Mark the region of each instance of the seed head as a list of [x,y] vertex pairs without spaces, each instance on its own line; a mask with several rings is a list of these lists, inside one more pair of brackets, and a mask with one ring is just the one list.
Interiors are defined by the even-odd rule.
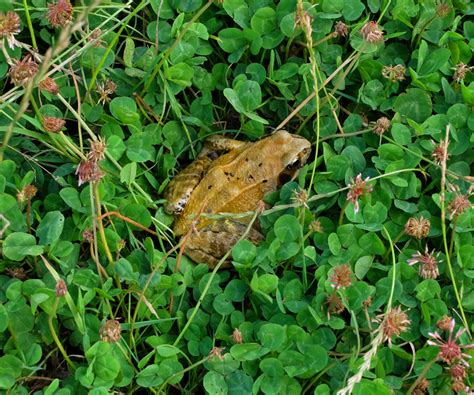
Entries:
[[340,36],[345,37],[348,35],[348,29],[347,25],[343,22],[341,21],[337,21],[335,25],[333,34],[335,38],[336,37]]
[[408,235],[417,239],[421,239],[427,237],[430,230],[430,221],[421,216],[418,218],[410,217],[405,226],[405,233]]
[[14,36],[20,32],[20,23],[21,21],[19,15],[12,11],[10,11],[5,14],[0,12],[0,47],[1,47],[3,39],[6,39],[10,49],[14,49],[18,42],[16,40]]
[[383,77],[389,80],[394,83],[405,79],[405,75],[406,69],[404,65],[398,64],[399,65],[391,66],[384,66],[382,69],[381,73]]
[[65,120],[60,118],[44,116],[42,124],[45,131],[53,133],[57,133],[61,131],[65,124]]
[[93,243],[94,239],[94,236],[92,230],[89,228],[83,231],[82,236],[82,237],[86,242]]
[[327,297],[326,302],[326,303],[328,307],[327,313],[328,311],[328,315],[335,314],[339,314],[343,312],[345,308],[345,307],[342,300],[337,294],[338,293],[333,293]]
[[98,102],[100,104],[105,104],[105,103],[110,101],[110,97],[109,96],[116,92],[117,86],[112,80],[108,79],[107,79],[103,82],[99,82],[96,84],[96,88],[97,92],[100,96]]
[[356,176],[355,182],[354,180],[348,185],[349,189],[347,195],[346,200],[354,203],[354,211],[356,214],[359,210],[359,199],[362,195],[366,194],[371,193],[373,189],[373,185],[366,185],[370,178],[366,177],[363,181],[361,173]]
[[32,80],[36,74],[38,70],[38,64],[32,59],[31,55],[27,55],[21,60],[15,60],[13,65],[11,65],[8,74],[15,86],[19,86],[28,84]]
[[96,162],[101,160],[105,158],[106,144],[100,137],[98,140],[92,141],[90,142],[91,146],[91,149],[87,156],[88,160],[94,161]]
[[407,260],[409,265],[413,265],[419,262],[419,274],[422,278],[427,279],[436,279],[439,275],[438,262],[433,250],[430,254],[426,246],[426,249],[424,255],[418,251],[417,253],[413,254],[411,259]]
[[446,144],[444,140],[440,140],[440,142],[434,149],[432,153],[432,157],[437,164],[439,164],[449,159],[449,155],[448,153]]
[[319,233],[324,233],[324,231],[321,222],[318,220],[314,220],[309,224],[309,228],[312,232]]
[[121,337],[121,327],[119,321],[114,319],[109,319],[111,320],[107,320],[105,324],[100,328],[99,333],[102,340],[110,343],[114,343],[119,341]]
[[232,338],[235,343],[237,344],[241,344],[243,343],[243,339],[241,331],[237,328],[235,328],[232,334]]
[[99,38],[102,36],[103,32],[101,29],[97,28],[91,32],[91,33],[88,40],[90,41],[94,41],[93,47],[103,47],[105,42]]
[[299,205],[309,208],[308,207],[307,203],[308,199],[308,194],[306,190],[304,189],[301,189],[293,191],[293,195],[292,200]]
[[369,21],[360,29],[363,39],[367,42],[372,44],[376,44],[380,43],[384,41],[383,33],[381,29],[375,21]]
[[20,280],[26,280],[28,277],[27,273],[25,271],[22,267],[17,267],[19,268],[6,268],[5,271],[10,277],[19,279]]
[[66,295],[68,291],[67,286],[64,280],[63,279],[59,279],[56,284],[55,291],[56,297],[61,297]]
[[333,269],[333,273],[330,280],[332,284],[332,287],[336,289],[343,288],[350,286],[352,282],[352,272],[351,267],[347,264],[344,264],[337,266]]
[[424,377],[419,380],[415,388],[413,389],[412,394],[413,395],[423,395],[427,393],[430,386],[430,385],[429,381],[425,378]]
[[445,315],[439,319],[437,323],[437,327],[441,330],[446,332],[450,331],[452,321],[452,317],[448,316],[449,315]]
[[381,135],[382,135],[389,129],[391,124],[390,120],[386,117],[382,117],[376,120],[373,130],[376,134]]
[[224,348],[222,347],[213,347],[208,356],[209,359],[217,358],[222,361],[225,359],[223,353],[222,355]]
[[451,389],[456,393],[465,393],[472,394],[472,392],[469,392],[469,387],[466,386],[463,380],[455,380],[451,385]]
[[69,0],[58,0],[57,3],[48,3],[48,9],[47,18],[52,27],[57,28],[61,28],[65,26],[71,22],[72,18],[73,8]]
[[363,302],[363,307],[365,308],[369,308],[372,304],[372,297],[370,296],[365,300]]
[[397,336],[409,329],[410,321],[406,313],[402,310],[400,306],[389,310],[386,314],[382,314],[378,316],[376,321],[381,324],[381,328],[383,336],[383,341],[388,341],[389,345],[391,345],[391,341],[393,336]]
[[41,81],[38,85],[40,89],[48,92],[56,96],[59,92],[59,88],[54,79],[50,78],[51,77],[47,77]]
[[461,214],[472,207],[472,205],[469,199],[469,196],[456,193],[454,198],[450,201],[447,207],[447,210],[450,215],[451,219],[453,217]]
[[87,159],[80,162],[76,170],[75,174],[78,175],[78,186],[80,186],[86,182],[95,182],[100,180],[104,175],[96,161],[91,160]]
[[469,66],[461,62],[461,63],[458,64],[453,68],[455,71],[453,75],[453,80],[459,83],[464,79],[466,75],[469,71],[474,69],[474,66]]

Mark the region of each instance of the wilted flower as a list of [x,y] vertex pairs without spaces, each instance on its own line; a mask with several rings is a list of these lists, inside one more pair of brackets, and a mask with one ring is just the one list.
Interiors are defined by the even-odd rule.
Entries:
[[364,40],[369,43],[375,44],[380,43],[384,41],[383,33],[381,29],[375,21],[368,21],[360,30],[360,31]]
[[27,201],[32,199],[36,194],[38,190],[35,186],[31,184],[28,184],[23,187],[21,191],[19,191],[17,195],[17,199],[19,203],[23,203]]
[[382,135],[389,129],[391,124],[390,120],[386,117],[381,117],[379,118],[378,118],[374,125],[373,130],[376,134],[381,135]]
[[336,37],[340,36],[345,37],[346,37],[348,33],[348,29],[346,24],[345,23],[341,21],[337,21],[335,25],[333,35]]
[[412,255],[412,258],[408,260],[408,264],[413,265],[419,262],[419,274],[422,278],[427,279],[436,279],[439,275],[438,262],[436,256],[435,258],[434,249],[430,254],[426,246],[425,254],[418,252]]
[[222,361],[225,359],[222,353],[224,349],[223,347],[213,347],[209,353],[208,358],[211,359],[216,357]]
[[56,96],[59,92],[59,88],[54,79],[50,78],[51,77],[47,77],[41,81],[38,85],[40,89],[48,92]]
[[443,17],[447,16],[450,12],[451,11],[451,7],[446,3],[438,3],[436,7],[436,15],[439,17]]
[[10,11],[5,14],[0,12],[0,39],[2,42],[0,42],[0,47],[2,46],[3,39],[6,39],[10,49],[14,49],[18,42],[16,40],[14,36],[20,32],[20,24],[21,20],[18,14],[12,11]]
[[354,211],[356,214],[359,210],[359,199],[362,195],[366,194],[371,193],[373,189],[373,185],[366,185],[370,178],[366,177],[363,181],[360,172],[356,177],[355,182],[353,179],[349,186],[349,190],[347,194],[346,200],[354,203]]
[[300,189],[298,190],[294,190],[292,200],[296,203],[300,205],[304,206],[308,208],[307,202],[308,200],[308,194],[306,190],[304,189]]
[[104,46],[104,41],[100,39],[103,33],[101,29],[97,28],[91,32],[91,33],[89,37],[89,41],[94,41],[93,47],[100,47]]
[[451,388],[454,392],[459,393],[467,393],[472,394],[472,392],[467,392],[469,391],[469,387],[467,387],[463,380],[456,380],[451,384]]
[[38,69],[38,64],[32,59],[31,55],[27,55],[21,60],[15,60],[13,66],[12,64],[8,73],[12,81],[16,86],[25,85],[31,81],[37,73]]
[[104,175],[96,161],[91,160],[87,159],[89,160],[84,160],[80,162],[76,170],[75,174],[78,175],[78,186],[80,186],[86,182],[90,181],[91,182],[95,182],[100,180]]
[[366,300],[362,301],[364,302],[362,303],[364,308],[369,308],[372,304],[372,298],[370,295]]
[[418,219],[411,216],[405,225],[405,233],[410,236],[415,238],[420,239],[427,237],[430,229],[430,221],[422,216]]
[[243,339],[241,331],[237,328],[235,328],[232,334],[232,338],[234,342],[238,344],[242,344],[243,343]]
[[386,314],[382,314],[378,316],[376,322],[380,323],[383,336],[383,341],[387,341],[391,346],[391,341],[393,336],[398,336],[409,328],[410,322],[406,313],[402,310],[400,306],[389,310]]
[[468,71],[473,70],[474,66],[470,66],[470,67],[465,64],[461,62],[462,63],[457,64],[454,69],[455,71],[453,75],[453,80],[459,83],[464,79]]
[[471,203],[469,199],[469,196],[456,193],[454,198],[450,201],[447,207],[447,211],[449,212],[451,218],[453,217],[461,214],[468,209],[472,207]]
[[114,319],[109,319],[111,320],[107,320],[105,324],[100,328],[99,333],[102,340],[106,342],[113,343],[117,342],[120,340],[121,336],[121,327],[119,321]]
[[313,220],[309,225],[309,229],[313,232],[319,233],[323,233],[324,231],[321,222],[318,220]]
[[337,266],[333,269],[333,273],[331,276],[330,280],[332,284],[332,287],[336,289],[343,288],[350,286],[352,282],[352,272],[351,267],[347,264],[344,264]]
[[412,395],[422,395],[426,394],[430,385],[429,381],[425,378],[423,376],[418,382],[412,392]]
[[110,101],[110,97],[109,96],[115,92],[117,88],[117,86],[112,80],[108,79],[107,79],[103,82],[99,82],[96,84],[96,88],[97,92],[100,96],[98,102],[100,104],[104,104],[109,101]]
[[453,318],[447,315],[445,315],[439,319],[436,325],[440,330],[448,332],[450,330],[452,319]]
[[56,284],[55,291],[56,297],[61,297],[66,295],[68,291],[67,286],[64,280],[63,279],[59,279]]
[[394,66],[384,66],[382,69],[381,73],[383,77],[395,83],[396,82],[401,81],[405,79],[405,74],[406,70],[405,66],[401,65],[402,64],[398,64]]
[[16,278],[20,280],[25,280],[29,277],[28,276],[25,271],[22,267],[17,267],[19,268],[6,268],[5,271],[8,275],[14,278]]
[[451,366],[449,371],[451,376],[453,379],[454,380],[464,380],[467,376],[466,368],[464,365],[460,364],[456,364],[452,366]]
[[65,120],[60,118],[45,116],[43,119],[42,123],[44,128],[47,132],[56,133],[60,132],[62,128],[63,128],[65,124]]
[[344,311],[345,307],[342,300],[336,293],[333,293],[327,297],[326,302],[326,303],[328,307],[328,315],[333,314],[339,314]]
[[100,138],[98,140],[92,141],[91,142],[91,149],[87,156],[88,160],[95,161],[99,161],[105,158],[106,143]]
[[449,158],[449,154],[448,154],[446,145],[444,140],[440,140],[440,142],[434,149],[432,153],[432,157],[436,163],[440,164],[441,163],[448,160]]
[[83,239],[88,242],[91,243],[94,241],[94,236],[92,230],[89,228],[87,228],[87,229],[83,231],[82,236]]
[[474,348],[474,344],[460,345],[457,342],[466,329],[464,328],[459,329],[454,336],[455,319],[452,319],[450,324],[448,340],[446,342],[437,332],[429,333],[431,339],[427,341],[428,345],[437,346],[441,349],[438,354],[438,358],[450,365],[454,363],[461,363],[468,367],[469,365],[466,359],[471,359],[470,355],[463,352],[463,349],[470,349]]
[[72,21],[72,16],[73,8],[69,0],[58,0],[57,3],[48,3],[48,9],[47,18],[52,27],[56,28],[60,27],[64,27]]

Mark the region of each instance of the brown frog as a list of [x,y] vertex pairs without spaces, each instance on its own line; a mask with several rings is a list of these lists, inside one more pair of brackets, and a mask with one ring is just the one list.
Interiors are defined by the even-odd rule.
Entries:
[[[311,148],[310,142],[302,137],[281,130],[256,142],[244,142],[215,135],[206,140],[202,151],[197,158],[171,181],[165,192],[165,211],[175,215],[174,232],[176,236],[183,236],[192,226],[196,229],[190,233],[185,245],[184,253],[194,261],[207,263],[210,267],[214,267],[239,239],[247,228],[250,217],[243,218],[211,219],[199,214],[240,213],[255,210],[259,201],[268,193],[277,189],[282,183],[292,179],[297,175],[298,171],[307,161]],[[245,239],[257,244],[263,237],[258,230],[251,228]]]

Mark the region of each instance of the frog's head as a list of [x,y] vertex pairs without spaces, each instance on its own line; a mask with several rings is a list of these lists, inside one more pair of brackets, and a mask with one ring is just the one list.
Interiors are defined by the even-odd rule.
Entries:
[[274,139],[275,143],[280,146],[282,151],[281,162],[282,167],[280,175],[280,182],[283,183],[287,182],[293,179],[297,176],[299,170],[307,161],[311,151],[311,145],[309,141],[303,137],[289,133],[283,130],[279,130],[272,135],[272,139]]

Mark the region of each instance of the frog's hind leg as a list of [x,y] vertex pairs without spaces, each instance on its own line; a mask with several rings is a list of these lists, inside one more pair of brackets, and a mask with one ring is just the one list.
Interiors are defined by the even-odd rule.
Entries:
[[182,212],[194,189],[200,182],[212,161],[207,155],[196,159],[172,179],[166,188],[164,196],[166,200],[164,207],[165,211],[170,214],[179,214]]
[[[185,245],[184,253],[197,263],[207,263],[210,268],[214,268],[221,259],[239,240],[246,230],[248,225],[234,220],[226,220],[222,221],[216,221],[191,234]],[[263,235],[252,227],[245,238],[255,244],[264,239]],[[228,263],[224,263],[224,267],[229,267]]]

